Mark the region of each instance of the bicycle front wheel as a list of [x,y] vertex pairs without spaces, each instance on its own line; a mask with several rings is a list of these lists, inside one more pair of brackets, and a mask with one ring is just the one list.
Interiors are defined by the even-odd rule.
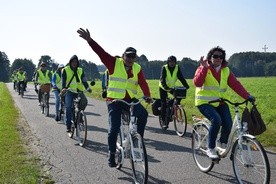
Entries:
[[239,183],[261,183],[265,184],[270,182],[270,168],[268,159],[265,151],[260,142],[255,139],[253,139],[249,137],[244,137],[240,144],[239,145],[239,140],[236,140],[233,146],[232,151],[232,156],[231,154],[233,169],[236,177]]
[[193,127],[192,136],[192,151],[194,160],[196,164],[201,171],[206,173],[210,171],[213,168],[214,164],[210,158],[208,157],[206,153],[208,148],[208,140],[209,130],[207,126],[205,124],[199,123]]
[[181,105],[178,105],[174,106],[174,127],[177,135],[181,137],[183,137],[186,132],[187,126],[187,119],[186,114],[184,109]]
[[84,147],[86,142],[87,136],[87,119],[85,114],[83,110],[82,110],[78,112],[77,116],[77,120],[76,135],[77,138],[80,146],[83,147]]
[[148,179],[148,162],[146,150],[143,140],[143,139],[140,134],[136,133],[136,134],[130,136],[131,150],[131,157],[130,157],[133,174],[133,176],[135,183],[137,183],[146,184]]

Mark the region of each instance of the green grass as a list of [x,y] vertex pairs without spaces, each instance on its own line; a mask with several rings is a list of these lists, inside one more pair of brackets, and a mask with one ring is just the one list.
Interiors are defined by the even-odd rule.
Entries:
[[21,139],[19,128],[18,124],[19,116],[18,110],[15,108],[14,103],[5,84],[1,82],[0,85],[0,158],[1,162],[0,167],[0,183],[4,183],[23,184],[28,183],[33,184],[38,183],[41,177],[40,167],[38,158],[29,154],[27,147],[26,147],[23,139]]
[[[276,147],[276,104],[275,106],[276,101],[276,97],[275,93],[276,87],[276,77],[269,77],[267,78],[263,77],[258,78],[238,78],[243,85],[250,93],[252,95],[256,97],[256,101],[258,109],[262,116],[266,124],[267,128],[266,132],[261,135],[257,136],[258,140],[264,145],[268,147],[273,146],[271,147]],[[193,84],[191,79],[186,80],[190,86],[190,89],[188,90],[186,99],[183,99],[181,103],[184,107],[187,115],[188,123],[192,124],[191,116],[194,114],[201,115],[197,108],[195,107],[194,102],[194,98],[195,88]],[[147,80],[149,85],[152,97],[159,98],[158,80]],[[103,100],[101,97],[101,81],[96,81],[96,85],[92,87],[93,91],[92,96],[95,98]],[[228,92],[230,99],[237,102],[243,100],[238,95],[229,88]],[[151,112],[151,108],[148,106],[145,107]],[[182,84],[178,81],[176,85]],[[234,115],[234,113],[231,114]]]

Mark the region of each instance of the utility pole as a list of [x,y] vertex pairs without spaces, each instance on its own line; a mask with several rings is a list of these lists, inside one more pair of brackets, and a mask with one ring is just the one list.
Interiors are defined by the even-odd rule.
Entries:
[[265,53],[268,48],[268,47],[265,46],[267,45],[264,45],[264,48],[262,48],[264,51]]

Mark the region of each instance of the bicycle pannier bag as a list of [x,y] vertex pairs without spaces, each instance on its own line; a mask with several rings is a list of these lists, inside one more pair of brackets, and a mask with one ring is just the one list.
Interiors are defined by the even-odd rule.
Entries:
[[173,96],[177,98],[182,98],[182,99],[186,98],[186,94],[187,90],[182,88],[176,88],[173,93]]
[[266,131],[266,126],[261,116],[256,107],[256,105],[253,105],[251,109],[251,117],[254,128],[254,134],[252,135],[259,135]]
[[83,94],[85,93],[80,93],[78,94],[81,99],[79,103],[79,107],[81,110],[85,110],[86,107],[88,103],[88,101],[85,95]]
[[156,99],[152,104],[152,111],[155,116],[159,116],[161,113],[161,109],[160,111],[161,107],[161,99]]
[[254,134],[254,130],[253,123],[251,118],[251,114],[247,106],[246,106],[242,114],[242,123],[247,122],[248,133],[252,135]]

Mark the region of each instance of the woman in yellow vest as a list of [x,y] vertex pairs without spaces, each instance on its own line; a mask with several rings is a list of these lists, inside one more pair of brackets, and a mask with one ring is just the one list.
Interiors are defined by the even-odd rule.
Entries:
[[[187,82],[183,76],[181,71],[179,67],[176,62],[177,62],[177,60],[175,56],[169,56],[167,60],[167,64],[162,67],[161,71],[161,75],[159,83],[159,91],[161,102],[161,116],[163,124],[163,128],[168,128],[168,122],[165,120],[166,116],[166,100],[168,96],[167,92],[173,92],[171,91],[175,86],[175,84],[178,79],[180,80],[183,86],[187,89],[189,89],[189,86]],[[180,103],[181,99],[178,99],[178,103]]]
[[60,98],[59,95],[62,88],[61,73],[61,72],[64,67],[64,65],[63,64],[59,64],[57,69],[54,73],[52,77],[52,82],[51,80],[52,86],[52,90],[54,94],[55,98],[55,110],[56,108],[55,120],[58,121],[60,120],[59,113],[60,102]]
[[[121,117],[122,109],[128,108],[125,103],[120,102],[110,103],[114,99],[123,99],[129,102],[135,98],[137,94],[138,87],[140,87],[144,95],[149,101],[151,100],[150,95],[149,87],[146,81],[140,65],[135,62],[137,56],[136,51],[133,47],[128,47],[125,51],[121,57],[112,56],[109,54],[90,37],[90,33],[87,29],[85,30],[81,28],[77,31],[79,34],[79,36],[86,40],[93,50],[99,57],[108,70],[109,74],[109,79],[107,91],[107,103],[109,115],[108,147],[109,151],[108,165],[111,167],[116,167],[115,158],[117,136],[119,132],[121,123],[120,121]],[[145,128],[147,121],[148,113],[144,107],[140,103],[134,107],[134,114],[137,118],[137,132],[143,137]]]
[[65,96],[66,119],[66,125],[68,134],[71,130],[72,121],[72,113],[73,113],[72,109],[73,99],[78,96],[78,92],[82,92],[86,90],[89,92],[93,92],[92,91],[87,82],[87,80],[83,71],[81,67],[79,67],[79,61],[77,56],[75,55],[74,55],[70,58],[68,66],[65,67],[62,71],[62,90],[68,89]]
[[[50,84],[51,82],[51,77],[52,77],[51,73],[47,68],[47,64],[44,62],[43,61],[40,65],[40,69],[38,70],[37,71],[36,75],[35,80],[38,85],[45,84]],[[39,105],[38,103],[39,107],[41,105],[42,93],[40,88],[39,88],[38,93],[38,97]],[[47,95],[49,99],[49,97],[51,95]]]
[[[227,53],[220,47],[218,46],[211,49],[207,55],[207,60],[202,56],[200,59],[200,65],[196,71],[193,81],[196,88],[195,93],[195,104],[199,110],[206,118],[210,120],[211,124],[209,132],[208,145],[208,149],[207,154],[210,158],[214,159],[218,158],[216,150],[216,146],[225,149],[232,126],[232,120],[229,108],[227,103],[215,103],[209,104],[208,102],[215,99],[221,98],[227,98],[225,93],[228,86],[234,90],[238,95],[245,99],[248,99],[252,101],[256,99],[249,94],[245,88],[241,84],[227,66],[227,63],[225,59]],[[216,144],[217,136],[221,126],[221,136]]]

